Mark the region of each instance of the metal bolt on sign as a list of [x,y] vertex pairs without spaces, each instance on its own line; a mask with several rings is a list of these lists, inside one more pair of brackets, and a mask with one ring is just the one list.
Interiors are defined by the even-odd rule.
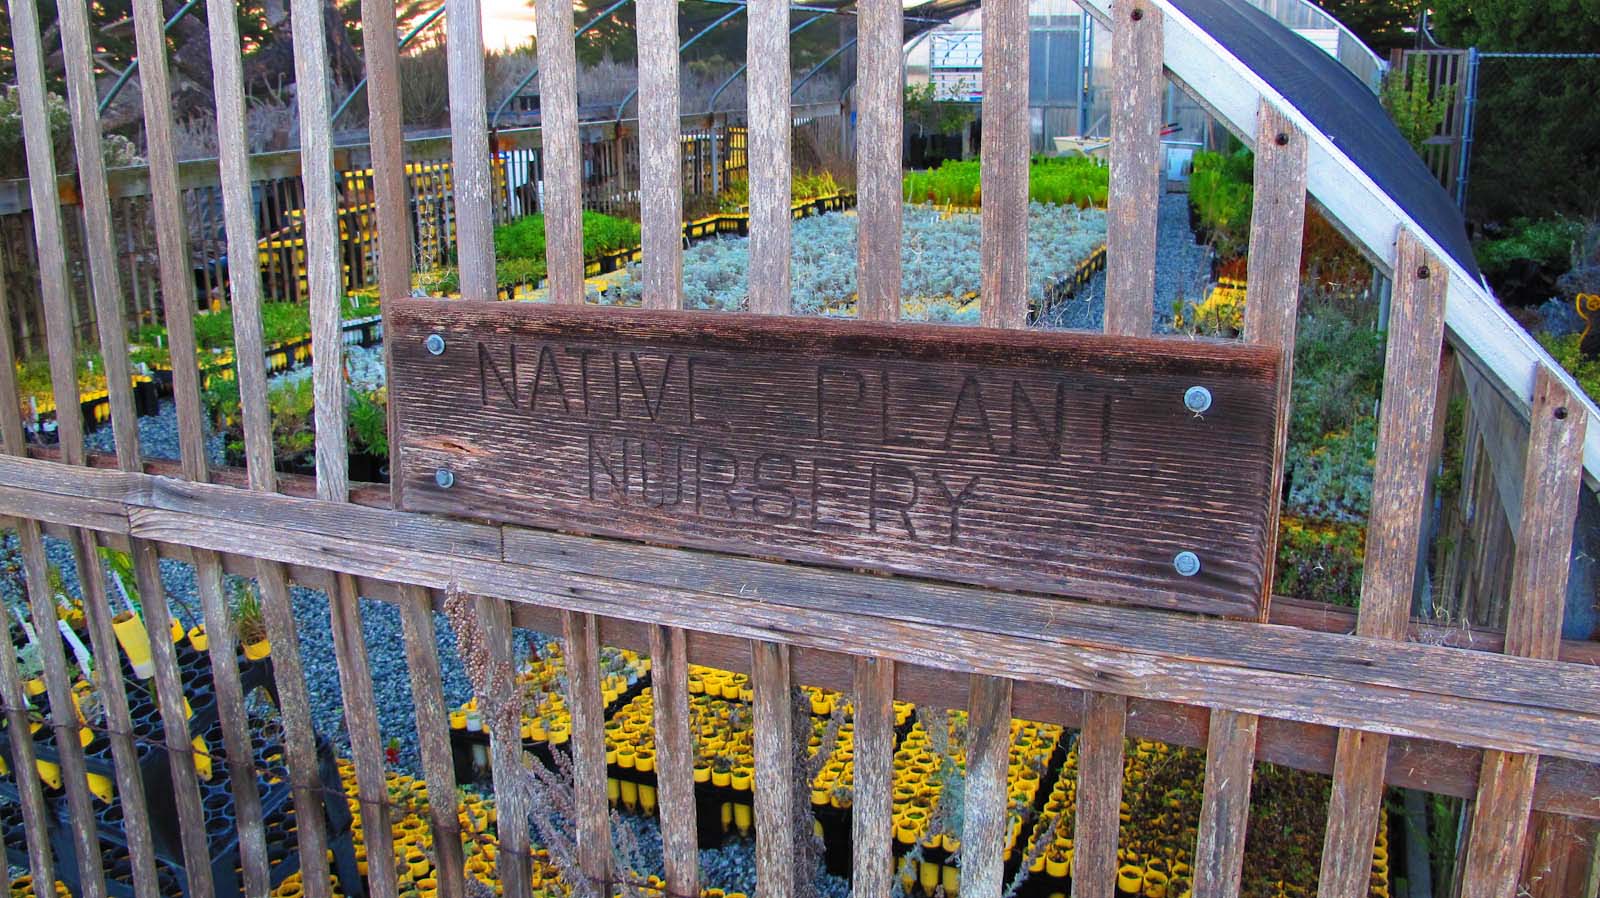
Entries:
[[1184,405],[1190,411],[1196,414],[1200,414],[1208,410],[1212,404],[1212,396],[1209,390],[1203,386],[1192,386],[1184,393]]
[[1201,567],[1201,563],[1197,555],[1191,551],[1181,551],[1174,556],[1173,563],[1175,569],[1181,576],[1192,577],[1199,573]]
[[435,474],[435,482],[438,487],[442,489],[449,489],[454,485],[455,477],[452,471],[447,468],[439,468]]
[[424,342],[425,347],[430,354],[436,356],[442,355],[445,349],[445,341],[441,334],[434,333],[429,335]]

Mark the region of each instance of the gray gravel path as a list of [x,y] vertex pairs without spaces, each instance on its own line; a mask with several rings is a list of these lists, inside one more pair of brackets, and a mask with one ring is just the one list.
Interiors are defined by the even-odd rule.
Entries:
[[[1162,196],[1158,214],[1158,237],[1156,259],[1156,283],[1153,319],[1156,333],[1171,333],[1174,303],[1202,303],[1210,283],[1210,249],[1197,243],[1189,224],[1188,197],[1183,193],[1170,193]],[[1102,270],[1074,298],[1056,306],[1036,326],[1048,329],[1077,329],[1099,331],[1103,326],[1105,303],[1105,274]]]

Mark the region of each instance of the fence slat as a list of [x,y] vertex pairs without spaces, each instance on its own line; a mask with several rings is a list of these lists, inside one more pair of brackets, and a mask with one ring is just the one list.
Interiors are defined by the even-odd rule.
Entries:
[[160,575],[159,558],[153,544],[144,540],[130,540],[130,552],[150,646],[158,706],[179,823],[182,854],[191,894],[208,897],[215,893],[194,752],[189,731],[189,716],[183,685],[169,628],[172,617]]
[[[642,230],[643,306],[655,309],[679,308],[682,277],[683,203],[683,166],[679,119],[678,0],[638,0],[637,7],[640,170],[640,214]],[[752,15],[752,30],[757,21]]]
[[1198,898],[1235,898],[1239,895],[1250,805],[1250,795],[1259,718],[1254,715],[1214,709],[1210,715],[1206,759],[1207,764],[1194,869],[1194,895]]
[[456,234],[461,292],[464,298],[486,300],[495,298],[497,286],[492,238],[493,221],[482,22],[481,0],[446,0],[446,18],[453,191],[456,205]]
[[342,502],[348,495],[348,441],[340,306],[342,295],[334,166],[329,115],[329,79],[322,6],[308,0],[295,0],[290,4],[302,152],[303,228],[306,260],[305,267],[309,297],[315,415],[315,459],[319,498]]
[[[1376,460],[1357,631],[1364,636],[1403,641],[1408,631],[1413,586],[1423,525],[1422,484],[1426,484],[1443,332],[1443,312],[1447,268],[1428,254],[1408,231],[1398,237]],[[1319,898],[1356,898],[1367,890],[1389,739],[1386,735],[1342,729],[1339,737],[1319,884]]]
[[1027,240],[1028,226],[1028,172],[1030,115],[1028,105],[1030,32],[1027,0],[1000,0],[985,7],[982,34],[984,64],[982,109],[984,150],[981,156],[981,325],[989,327],[1019,327],[1026,323],[1028,304]]
[[[1258,107],[1254,191],[1247,284],[1256,301],[1246,303],[1245,336],[1250,342],[1284,348],[1278,400],[1279,419],[1269,483],[1280,483],[1283,477],[1299,290],[1299,276],[1306,196],[1306,141],[1297,127],[1265,101]],[[1207,768],[1195,862],[1195,894],[1201,898],[1233,898],[1239,894],[1259,719],[1255,716],[1218,709],[1211,711],[1207,752]],[[1270,557],[1263,583],[1261,620],[1268,616],[1272,581]],[[1268,533],[1277,533],[1279,502],[1269,502]]]
[[[901,301],[903,209],[901,142],[886,137],[903,133],[903,71],[904,15],[900,0],[863,0],[857,22],[857,133],[863,136],[856,147],[858,238],[857,253],[858,315],[862,320],[890,321],[899,319]],[[758,120],[752,115],[752,130]]]
[[441,898],[463,898],[465,887],[464,863],[453,760],[449,737],[448,717],[443,694],[432,603],[427,591],[415,586],[401,586],[399,603],[406,658],[414,702],[418,743],[428,792],[437,885]]
[[893,708],[896,664],[892,659],[857,657],[854,663],[854,794],[852,802],[852,898],[888,898],[893,887],[894,874],[892,848],[892,784],[895,743],[895,716]]
[[[489,703],[495,700],[480,690],[478,696],[489,732],[492,769],[500,772],[495,795],[497,806],[497,831],[499,846],[496,870],[506,898],[526,898],[530,895],[529,830],[530,797],[527,790],[517,786],[509,771],[522,771],[524,755],[520,739],[521,707],[507,701],[499,709]],[[513,640],[509,611],[505,602],[480,596],[474,598],[474,608],[490,668],[484,677],[493,688],[516,689],[516,667],[512,658]]]
[[[36,883],[56,882],[55,859],[47,837],[47,813],[40,780],[34,776],[17,776],[15,779],[26,833],[31,834],[26,840],[29,871]],[[26,449],[18,399],[15,350],[9,326],[0,326],[0,402],[5,406],[0,412],[0,449],[9,455],[24,454]],[[7,724],[14,735],[29,732],[31,716],[14,652],[0,652],[0,697],[5,703]],[[36,756],[31,738],[15,738],[11,741],[13,771],[34,771]],[[0,259],[0,322],[10,322],[12,312],[4,263]],[[36,535],[37,522],[20,521],[18,525],[19,537],[31,522]],[[12,623],[7,615],[5,635],[10,639]]]
[[1004,840],[1008,825],[1010,728],[1013,684],[1009,679],[975,675],[970,678],[967,737],[964,823],[961,835],[961,894],[970,898],[999,898],[1004,887]]
[[[1581,487],[1583,446],[1587,417],[1581,403],[1542,365],[1536,374],[1521,512],[1506,632],[1506,653],[1553,661],[1558,655],[1570,562],[1570,549]],[[1494,898],[1515,893],[1527,839],[1539,756],[1486,750],[1468,842],[1461,894],[1465,898]]]
[[1126,699],[1120,695],[1090,692],[1085,694],[1085,709],[1079,738],[1078,811],[1075,819],[1073,868],[1074,898],[1111,898],[1115,892],[1121,802],[1124,767],[1124,742],[1126,719]]
[[375,711],[375,702],[360,613],[359,596],[354,579],[350,574],[338,574],[328,599],[331,627],[352,761],[355,768],[361,824],[369,861],[367,884],[372,898],[394,898],[398,890],[382,743]]
[[547,284],[551,301],[576,304],[584,301],[581,216],[583,192],[577,111],[576,65],[572,4],[563,0],[535,0],[541,124],[541,150],[545,177],[543,199],[545,216]]
[[[285,751],[296,821],[297,845],[304,870],[305,858],[326,858],[327,845],[325,807],[308,696],[299,649],[296,620],[284,567],[275,562],[262,559],[254,563],[256,580],[261,593],[263,617],[272,647],[272,668],[277,688]],[[304,875],[301,880],[306,898],[326,898],[331,893],[327,875]],[[321,872],[324,865],[316,865],[314,869]]]
[[754,743],[754,787],[757,886],[761,898],[794,898],[795,882],[794,751],[791,699],[792,679],[788,646],[762,641],[751,642]]
[[[253,196],[250,181],[250,161],[246,156],[245,93],[237,16],[230,0],[206,0],[206,23],[211,35],[211,90],[216,98],[216,129],[218,133],[218,178],[221,183],[222,211],[227,238],[227,259],[248,259],[248,263],[230,266],[227,284],[234,323],[235,365],[251,489],[271,491],[278,485],[272,462],[272,424],[267,416],[267,368],[262,345],[261,292]],[[144,123],[149,144],[150,182],[163,296],[187,295],[187,251],[178,190],[178,164],[173,149],[173,125],[166,78],[166,45],[162,30],[162,5],[155,0],[138,0],[134,17],[139,39],[139,81],[144,91]]]
[[690,725],[687,685],[687,638],[683,629],[651,626],[649,630],[652,684],[655,715],[657,782],[666,889],[671,896],[699,895],[697,821],[693,778],[694,746]]
[[792,203],[790,79],[789,3],[784,0],[753,0],[748,7],[747,61],[749,244],[749,311],[764,314],[788,314],[792,307],[790,280]]
[[595,615],[572,612],[563,616],[569,696],[568,700],[572,721],[571,741],[579,866],[593,890],[602,891],[599,884],[608,881],[612,851],[606,790],[606,767],[604,737],[605,717],[599,665],[599,626]]
[[1107,224],[1106,332],[1141,337],[1152,332],[1157,216],[1161,191],[1160,152],[1164,50],[1163,14],[1150,0],[1114,0],[1112,5],[1113,33],[1113,61],[1109,198]]

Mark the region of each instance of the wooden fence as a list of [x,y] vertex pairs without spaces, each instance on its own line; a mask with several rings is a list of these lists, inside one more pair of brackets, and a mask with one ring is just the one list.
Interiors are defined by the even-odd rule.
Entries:
[[[293,4],[304,141],[296,199],[303,211],[316,392],[316,477],[275,475],[261,340],[262,281],[230,279],[247,468],[207,468],[192,324],[192,252],[182,171],[173,158],[160,4],[135,0],[149,145],[149,214],[173,362],[183,458],[175,465],[142,460],[126,369],[123,234],[100,160],[85,6],[61,4],[89,275],[98,336],[112,389],[116,458],[86,456],[76,416],[61,416],[59,448],[26,446],[15,402],[1,402],[0,508],[17,530],[46,675],[44,724],[58,747],[71,837],[55,844],[39,779],[16,776],[33,882],[50,883],[69,862],[85,896],[107,895],[105,862],[129,865],[136,895],[161,895],[147,806],[173,803],[190,894],[213,894],[203,806],[158,560],[179,557],[196,567],[239,840],[244,894],[266,895],[271,868],[223,573],[253,577],[263,595],[301,858],[324,858],[329,836],[289,584],[327,590],[368,865],[367,893],[397,895],[383,758],[357,596],[395,603],[402,617],[442,895],[467,895],[432,609],[468,607],[468,660],[480,689],[510,677],[512,626],[565,634],[577,891],[606,890],[622,873],[610,861],[599,644],[647,650],[652,659],[666,893],[699,895],[685,665],[706,664],[750,674],[754,701],[756,867],[762,898],[789,898],[797,886],[792,689],[799,682],[847,691],[854,704],[853,894],[866,898],[890,895],[892,700],[968,710],[960,885],[963,898],[1001,895],[1009,720],[1016,716],[1079,728],[1074,895],[1105,898],[1115,891],[1125,735],[1206,748],[1204,795],[1192,870],[1193,895],[1238,894],[1254,765],[1260,760],[1333,775],[1317,894],[1353,898],[1367,893],[1384,787],[1403,786],[1473,799],[1461,894],[1508,897],[1518,890],[1533,810],[1544,820],[1600,818],[1600,678],[1595,647],[1558,638],[1585,425],[1584,407],[1545,371],[1537,382],[1506,631],[1463,647],[1438,645],[1408,618],[1438,424],[1445,269],[1411,233],[1400,234],[1361,608],[1352,619],[1261,594],[1259,621],[1096,603],[405,512],[405,493],[349,484],[340,329],[339,180],[330,142],[321,6]],[[69,540],[80,572],[94,657],[119,656],[97,547],[126,547],[144,603],[171,790],[146,794],[119,664],[96,665],[125,831],[125,856],[102,857],[55,601],[47,588],[46,531]],[[1165,6],[1153,0],[1116,0],[1106,332],[1159,357],[1151,331]],[[1018,330],[1027,318],[1027,3],[990,0],[984,12],[983,326]],[[859,5],[858,162],[860,327],[891,340],[900,306],[901,3],[866,0]],[[1263,105],[1249,140],[1257,154],[1245,340],[1279,362],[1274,460],[1257,472],[1265,484],[1281,483],[1290,375],[1295,326],[1308,139],[1282,110]],[[645,307],[691,328],[698,319],[680,312],[683,143],[677,107],[675,3],[639,4],[641,94],[637,183],[644,228]],[[782,4],[749,8],[750,311],[789,313],[790,167],[788,17]],[[479,0],[450,0],[453,227],[465,297],[493,298],[497,173],[486,132]],[[569,3],[540,0],[541,151],[551,296],[582,302],[581,212],[586,195]],[[26,133],[44,330],[60,408],[75,404],[72,290],[47,128],[40,31],[32,0],[10,6]],[[409,295],[413,228],[399,110],[392,3],[365,3],[378,277],[388,315],[449,315]],[[211,29],[220,133],[220,236],[231,258],[254,258],[261,229],[245,141],[236,19],[214,2]],[[498,802],[498,878],[506,897],[530,895],[531,795],[507,780]],[[10,733],[28,733],[31,712],[11,652],[0,652],[0,689]],[[521,769],[516,715],[489,715],[496,771]],[[14,346],[0,338],[0,395],[13,394]],[[33,740],[13,738],[12,770],[34,770]],[[1563,887],[1536,875],[1525,884],[1535,895],[1558,895]],[[307,876],[305,894],[327,896],[328,882]],[[573,311],[603,325],[615,309]]]
[[[298,151],[254,155],[248,159],[250,201],[259,242],[258,265],[266,299],[304,302],[307,296],[303,164]],[[119,282],[124,285],[126,321],[158,324],[163,318],[162,284],[157,273],[151,170],[143,166],[106,172]],[[227,300],[229,267],[218,159],[180,162],[178,172],[190,274],[189,291],[201,308]],[[446,265],[455,257],[454,212],[449,138],[414,138],[406,141],[406,180],[413,265],[421,270]],[[26,179],[0,183],[0,276],[12,294],[12,333],[23,356],[44,352],[45,326],[29,184]],[[342,289],[352,290],[375,285],[377,268],[370,146],[360,145],[335,148]],[[584,124],[580,132],[585,207],[613,215],[638,216],[637,123],[632,121]],[[686,117],[683,122],[684,191],[687,196],[711,206],[728,183],[745,177],[745,125],[721,115]],[[538,212],[542,164],[538,128],[498,132],[495,136],[495,179],[491,202],[496,224]],[[69,174],[58,177],[70,290],[79,340],[95,333],[96,311],[91,296],[81,179]],[[838,131],[836,114],[831,127],[814,127],[817,134],[830,137]]]

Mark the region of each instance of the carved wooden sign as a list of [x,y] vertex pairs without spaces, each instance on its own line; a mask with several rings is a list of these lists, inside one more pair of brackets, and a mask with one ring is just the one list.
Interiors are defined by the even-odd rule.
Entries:
[[399,417],[397,452],[403,508],[1000,587],[1217,613],[1254,615],[1263,593],[1279,356],[1276,350],[1234,344],[797,318],[406,299],[394,304],[390,321],[391,399]]

